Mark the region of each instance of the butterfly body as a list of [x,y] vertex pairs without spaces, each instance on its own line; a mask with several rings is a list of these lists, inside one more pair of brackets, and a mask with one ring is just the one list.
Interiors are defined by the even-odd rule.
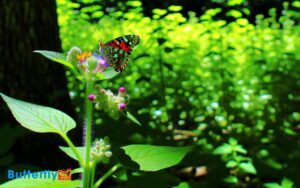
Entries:
[[137,35],[126,35],[114,39],[104,44],[100,42],[100,51],[102,55],[102,57],[109,65],[110,66],[114,67],[117,72],[122,72],[128,64],[128,58],[132,51],[133,47],[134,47],[139,44],[140,40],[139,36]]

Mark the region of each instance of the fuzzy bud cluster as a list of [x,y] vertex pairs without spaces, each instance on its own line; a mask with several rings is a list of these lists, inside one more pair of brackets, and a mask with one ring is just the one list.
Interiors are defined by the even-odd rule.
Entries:
[[73,47],[68,53],[67,56],[67,61],[71,62],[72,64],[76,64],[78,61],[77,56],[78,54],[82,54],[82,50],[81,49],[77,47]]
[[86,52],[77,47],[74,47],[68,52],[67,57],[67,61],[71,62],[76,68],[77,66],[80,72],[81,72],[94,74],[99,72],[103,72],[105,69],[109,67],[109,65],[106,61],[102,59],[101,55],[99,55],[95,52]]
[[109,162],[109,158],[112,156],[112,152],[110,151],[111,147],[109,143],[109,141],[108,137],[106,137],[103,139],[95,140],[95,141],[91,149],[91,159],[96,161],[99,162],[101,161],[102,162],[106,164]]
[[116,119],[119,117],[120,111],[124,111],[126,108],[126,102],[125,104],[126,99],[128,96],[126,95],[126,91],[125,87],[120,87],[118,93],[118,95],[114,95],[114,94],[111,90],[107,90],[97,87],[98,92],[95,96],[94,94],[89,95],[88,99],[91,101],[93,101],[95,104],[95,108],[98,110],[102,109],[103,110],[107,112],[112,118]]

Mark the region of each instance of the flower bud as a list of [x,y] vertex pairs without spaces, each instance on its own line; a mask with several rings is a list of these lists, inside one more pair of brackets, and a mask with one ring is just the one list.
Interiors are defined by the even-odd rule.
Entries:
[[99,110],[101,109],[101,104],[100,103],[96,103],[95,106],[96,109]]
[[125,109],[126,108],[126,104],[125,103],[121,103],[118,105],[118,109],[121,111]]
[[88,97],[89,100],[91,101],[95,101],[96,99],[97,98],[95,94],[90,94]]
[[108,158],[112,156],[112,151],[111,153],[110,148],[109,139],[107,138],[103,138],[105,139],[100,139],[95,141],[91,149],[91,154],[92,160],[95,160],[97,162],[108,163],[109,161],[109,159]]
[[106,94],[106,90],[105,89],[101,89],[100,92],[102,94]]
[[99,86],[96,88],[98,93],[97,94],[96,109],[101,109],[107,112],[108,112],[109,116],[113,118],[114,119],[118,119],[120,114],[122,114],[120,112],[126,109],[126,99],[128,96],[126,93],[126,88],[124,87],[120,87],[118,90],[118,95],[115,95],[111,90],[107,89],[108,90],[103,89]]
[[124,87],[120,87],[118,91],[119,91],[118,95],[119,97],[123,97],[124,96],[126,92],[126,88]]
[[77,47],[73,47],[68,53],[67,56],[67,61],[68,61],[75,64],[78,62],[78,59],[76,58],[77,54],[81,54],[82,52],[82,50],[81,49]]
[[87,61],[89,70],[90,71],[92,72],[93,71],[97,68],[98,64],[98,62],[97,58],[96,58],[92,56],[90,57],[89,57]]
[[119,93],[125,93],[126,92],[126,88],[124,87],[120,87],[119,89]]
[[105,156],[109,158],[110,157],[112,156],[112,152],[110,151],[106,151],[104,154]]

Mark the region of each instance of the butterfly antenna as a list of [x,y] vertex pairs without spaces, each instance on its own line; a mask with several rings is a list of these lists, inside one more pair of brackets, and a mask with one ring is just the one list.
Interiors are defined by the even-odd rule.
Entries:
[[99,50],[102,52],[104,48],[104,44],[105,45],[103,42],[99,41]]

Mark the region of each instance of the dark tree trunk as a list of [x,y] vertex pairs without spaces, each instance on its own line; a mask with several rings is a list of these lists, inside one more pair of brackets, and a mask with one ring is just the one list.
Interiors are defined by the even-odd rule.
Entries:
[[[0,0],[0,7],[0,92],[12,97],[26,101],[53,107],[62,110],[74,118],[74,114],[66,85],[66,80],[65,71],[63,66],[49,61],[40,55],[32,52],[37,49],[46,50],[61,51],[61,43],[59,37],[59,30],[57,20],[56,7],[55,0]],[[8,151],[1,154],[13,153],[15,162],[6,166],[10,166],[17,163],[28,163],[45,168],[60,168],[67,167],[75,164],[66,162],[63,153],[57,150],[57,144],[65,144],[59,136],[52,134],[42,134],[32,133],[21,127],[20,130],[27,135],[18,138],[13,147]],[[19,126],[12,116],[4,102],[0,99],[0,131],[3,131],[2,127],[8,123],[11,130],[15,125]],[[1,142],[12,142],[14,141],[0,137]]]
[[31,0],[1,0],[0,5],[0,21],[1,19],[0,42],[1,46],[0,51],[1,56],[0,73],[1,71],[0,87],[1,91],[15,97],[35,102],[46,105],[51,105],[70,112],[70,102],[67,91],[65,73],[63,66],[50,62],[44,58],[37,54],[33,53],[34,50],[41,49],[57,51],[61,51],[61,45],[59,37],[56,10],[55,0],[45,0],[41,1]]

